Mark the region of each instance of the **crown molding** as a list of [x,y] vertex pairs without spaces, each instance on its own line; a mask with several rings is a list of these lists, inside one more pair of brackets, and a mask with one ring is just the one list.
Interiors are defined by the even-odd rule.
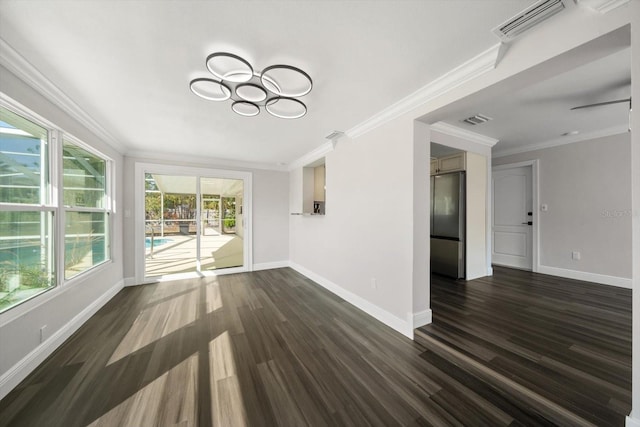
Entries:
[[21,55],[10,45],[4,39],[0,38],[0,64],[6,68],[24,82],[77,121],[117,151],[121,153],[125,151],[124,145],[120,142],[97,122],[77,104]]
[[125,153],[126,157],[147,162],[159,161],[170,162],[174,164],[181,163],[196,165],[203,167],[218,168],[223,169],[227,168],[232,169],[266,170],[288,172],[287,165],[278,163],[254,162],[210,157],[199,155],[191,155],[143,150],[130,150]]
[[500,140],[454,126],[444,122],[437,122],[429,126],[432,130],[451,136],[456,137],[473,142],[481,144],[485,146],[492,147]]
[[498,43],[480,54],[469,60],[385,109],[359,124],[346,131],[345,134],[351,138],[356,138],[410,111],[479,76],[495,68],[500,55],[501,43]]
[[498,158],[543,149],[556,147],[573,143],[611,136],[629,132],[627,125],[624,126],[617,126],[592,132],[588,133],[563,137],[547,141],[532,144],[521,147],[509,148],[502,150],[495,150],[492,154],[492,158]]
[[580,3],[594,10],[604,14],[609,12],[628,3],[630,0],[580,0]]
[[288,170],[291,171],[305,166],[323,157],[328,153],[334,150],[336,145],[335,141],[327,141],[317,148],[295,160],[288,165]]

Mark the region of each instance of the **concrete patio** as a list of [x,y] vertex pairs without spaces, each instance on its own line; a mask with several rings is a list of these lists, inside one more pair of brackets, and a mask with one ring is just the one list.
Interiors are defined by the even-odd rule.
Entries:
[[[171,240],[159,246],[155,246],[152,255],[150,249],[146,248],[145,265],[145,277],[155,277],[179,273],[192,272],[196,271],[197,245],[197,239],[195,235],[170,235],[163,238]],[[207,234],[201,236],[201,270],[214,270],[224,268],[243,266],[243,239],[234,234]]]

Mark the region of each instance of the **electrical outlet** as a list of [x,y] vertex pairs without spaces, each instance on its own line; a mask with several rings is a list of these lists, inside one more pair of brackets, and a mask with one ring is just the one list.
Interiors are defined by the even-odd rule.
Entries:
[[45,339],[45,333],[47,326],[48,325],[43,325],[40,329],[40,343],[42,343]]
[[372,277],[371,280],[371,288],[373,289],[377,289],[377,282],[375,277]]
[[573,251],[572,254],[572,259],[575,260],[580,260],[581,258],[581,253],[578,251]]

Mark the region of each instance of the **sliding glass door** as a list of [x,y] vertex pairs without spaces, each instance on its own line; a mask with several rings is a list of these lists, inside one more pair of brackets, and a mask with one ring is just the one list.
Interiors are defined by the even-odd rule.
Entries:
[[197,238],[196,217],[197,181],[195,176],[181,176],[146,173],[145,178],[146,190],[145,199],[145,277],[165,276],[172,274],[197,271],[197,256],[196,252]]
[[165,173],[166,167],[149,168],[138,172],[144,176],[144,186],[143,206],[139,215],[144,216],[143,233],[138,233],[139,238],[144,240],[144,281],[156,278],[184,274],[201,275],[205,273],[228,271],[243,271],[247,269],[246,213],[247,177],[224,177],[230,173],[225,170],[223,176],[216,176],[210,172],[205,175],[201,173],[187,174]]
[[201,216],[200,257],[202,270],[210,270],[243,266],[243,239],[241,223],[243,218],[238,218],[236,205],[241,207],[244,186],[242,180],[202,177],[200,181],[201,199]]

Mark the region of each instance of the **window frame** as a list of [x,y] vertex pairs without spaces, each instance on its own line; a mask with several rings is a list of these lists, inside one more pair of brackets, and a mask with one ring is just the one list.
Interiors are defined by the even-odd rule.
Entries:
[[[113,252],[112,248],[115,210],[115,190],[114,179],[115,163],[112,158],[36,113],[25,107],[0,91],[0,106],[47,130],[48,134],[47,172],[48,184],[45,190],[46,196],[42,193],[38,204],[0,202],[0,210],[8,212],[51,212],[53,216],[53,232],[49,235],[53,240],[53,262],[54,270],[52,286],[42,291],[0,311],[0,327],[72,288],[91,274],[97,274],[108,265],[113,263]],[[94,211],[105,213],[107,217],[105,224],[105,234],[106,244],[104,260],[65,280],[65,226],[67,207],[64,206],[63,145],[64,139],[105,161],[105,191],[104,208],[93,208]],[[90,208],[82,208],[78,211],[87,212]]]
[[[62,255],[58,256],[57,267],[61,275],[57,277],[61,282],[63,286],[68,283],[73,281],[102,265],[107,263],[112,262],[112,249],[111,244],[113,240],[112,232],[113,224],[113,188],[112,184],[114,163],[112,159],[72,135],[68,133],[64,133],[59,140],[57,157],[58,161],[59,173],[56,177],[59,181],[58,201],[60,221],[58,225],[62,231],[59,237],[58,248],[58,253]],[[64,165],[63,150],[65,141],[70,143],[105,161],[105,185],[104,208],[70,206],[64,205]],[[66,279],[65,271],[66,249],[65,245],[66,239],[66,217],[68,212],[106,213],[105,229],[106,228],[105,234],[106,244],[104,260]]]

